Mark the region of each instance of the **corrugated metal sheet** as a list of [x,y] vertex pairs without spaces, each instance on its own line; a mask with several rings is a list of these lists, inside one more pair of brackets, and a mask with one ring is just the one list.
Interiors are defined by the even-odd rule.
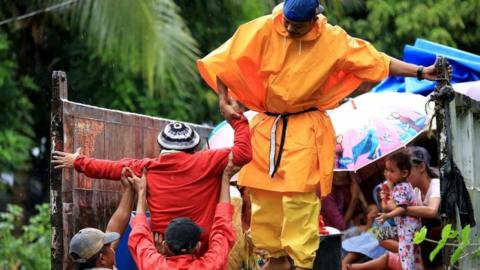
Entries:
[[[451,112],[454,158],[464,177],[465,183],[470,193],[477,223],[479,222],[480,214],[480,102],[474,100],[464,95],[456,93],[455,101],[451,103]],[[461,262],[461,269],[478,269],[480,262],[480,258],[470,256]],[[474,239],[478,239],[480,231],[477,225],[472,231]]]

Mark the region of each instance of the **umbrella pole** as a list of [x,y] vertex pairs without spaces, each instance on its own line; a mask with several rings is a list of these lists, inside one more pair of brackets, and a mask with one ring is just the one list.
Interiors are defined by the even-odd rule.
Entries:
[[[454,179],[449,179],[448,175],[451,175],[451,171],[453,170],[453,158],[452,135],[451,123],[450,104],[454,99],[454,91],[449,81],[448,66],[449,66],[448,62],[444,57],[438,56],[435,66],[437,71],[437,78],[435,90],[431,97],[431,101],[435,101],[435,114],[437,129],[436,133],[438,142],[439,163],[441,192],[442,198],[441,212],[442,226],[450,224],[455,227],[456,225],[456,213],[455,209],[447,210],[443,202],[448,189],[452,186]],[[443,265],[449,265],[449,259],[453,251],[452,249],[447,247],[443,249]]]

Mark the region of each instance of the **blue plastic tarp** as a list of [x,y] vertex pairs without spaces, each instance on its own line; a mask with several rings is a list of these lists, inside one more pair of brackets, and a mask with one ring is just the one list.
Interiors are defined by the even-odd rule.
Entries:
[[[480,56],[467,52],[429,41],[421,39],[417,39],[414,45],[406,45],[404,49],[404,61],[415,64],[424,66],[428,66],[434,63],[437,55],[445,56],[451,64],[453,69],[452,79],[452,83],[475,81],[480,80]],[[435,83],[430,81],[424,80],[420,81],[415,78],[409,78],[390,76],[375,87],[372,91],[377,92],[391,91],[396,92],[406,92],[427,95],[434,90]]]

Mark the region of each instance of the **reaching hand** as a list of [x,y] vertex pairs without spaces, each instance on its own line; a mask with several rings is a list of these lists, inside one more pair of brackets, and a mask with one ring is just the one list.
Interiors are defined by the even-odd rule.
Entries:
[[147,171],[145,167],[143,170],[142,175],[143,176],[139,177],[135,174],[131,168],[127,167],[125,167],[126,172],[129,172],[131,176],[126,176],[128,180],[133,187],[134,189],[137,193],[141,192],[145,192],[147,188],[146,181],[146,175]]
[[242,112],[242,108],[243,106],[241,105],[236,101],[232,98],[228,98],[228,101],[220,101],[219,103],[220,111],[222,115],[228,122],[232,120],[232,118],[239,119],[241,118],[240,112]]
[[[437,65],[438,57],[434,64],[423,69],[423,78],[431,81],[435,81],[437,78],[437,71],[435,67],[436,63]],[[452,77],[452,67],[449,63],[448,68],[449,81]]]
[[[128,179],[127,173],[127,169],[131,169],[127,167],[123,167],[125,168],[122,168],[121,177],[121,182],[122,186],[126,189],[133,189],[133,186]],[[131,172],[130,175],[132,175]]]
[[157,232],[153,232],[153,239],[155,247],[157,250],[157,252],[163,255],[166,255],[166,251],[164,246],[162,242],[163,242],[163,236],[161,233]]
[[227,181],[228,184],[230,180],[236,173],[238,173],[241,168],[241,167],[234,164],[233,161],[233,154],[231,151],[228,157],[228,161],[227,165],[224,170],[222,178],[223,181]]
[[55,165],[54,168],[56,169],[69,168],[73,168],[74,166],[75,159],[80,155],[81,148],[77,148],[77,149],[74,153],[70,153],[58,151],[53,152],[51,163]]
[[382,224],[388,219],[389,219],[388,215],[385,213],[379,213],[376,219],[380,224]]

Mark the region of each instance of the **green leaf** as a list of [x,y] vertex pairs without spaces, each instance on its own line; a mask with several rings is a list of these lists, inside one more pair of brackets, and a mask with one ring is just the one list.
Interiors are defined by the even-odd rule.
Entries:
[[10,215],[9,221],[0,221],[0,269],[33,269],[44,270],[51,269],[50,256],[50,248],[44,248],[49,246],[49,240],[51,236],[49,209],[49,204],[45,203],[35,207],[39,212],[30,218],[29,224],[22,226],[22,230],[18,230],[18,227],[15,227],[15,222],[11,217],[16,216],[21,217],[21,208],[14,205],[8,205],[8,211],[4,213],[0,213],[1,216]]
[[450,264],[452,265],[456,263],[459,259],[466,247],[466,245],[459,245],[455,250],[453,254],[450,259]]
[[435,257],[445,245],[447,241],[443,239],[441,239],[435,248],[430,254],[429,257],[430,261],[433,261]]
[[467,245],[470,244],[470,239],[471,229],[470,225],[468,225],[464,227],[461,232],[461,243],[467,243]]
[[441,239],[444,240],[448,239],[450,235],[451,229],[452,231],[452,226],[451,224],[447,224],[442,230],[441,235]]
[[471,228],[469,224],[462,229],[460,234],[459,235],[459,245],[455,250],[450,259],[450,264],[454,264],[458,261],[462,254],[470,243],[470,240]]
[[420,231],[416,232],[413,240],[414,244],[418,245],[419,244],[420,244],[426,239],[427,229],[425,226],[423,226]]

